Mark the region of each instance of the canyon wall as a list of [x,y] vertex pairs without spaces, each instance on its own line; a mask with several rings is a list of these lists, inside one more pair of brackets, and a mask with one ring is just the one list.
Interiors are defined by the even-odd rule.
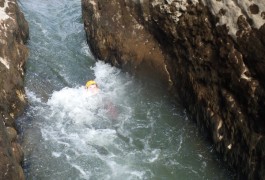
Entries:
[[265,179],[265,91],[265,2],[261,0],[244,0],[240,1],[228,0],[144,0],[115,0],[111,1],[103,0],[82,0],[82,10],[85,29],[89,45],[96,58],[103,60],[130,72],[143,75],[147,74],[159,79],[168,83],[172,90],[179,98],[200,129],[209,132],[212,141],[216,149],[222,156],[229,166],[234,167],[238,175],[237,179]]
[[28,56],[28,50],[25,45],[29,32],[28,25],[24,17],[19,8],[16,0],[0,0],[0,179],[5,179],[12,180],[25,179],[21,165],[23,158],[23,153],[21,148],[17,141],[17,133],[15,125],[15,118],[22,113],[26,104],[25,92],[23,85],[24,68],[25,62]]

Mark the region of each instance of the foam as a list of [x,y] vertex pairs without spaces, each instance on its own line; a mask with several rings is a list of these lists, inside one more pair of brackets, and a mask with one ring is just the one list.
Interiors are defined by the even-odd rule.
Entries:
[[150,154],[152,156],[148,159],[149,163],[152,163],[156,161],[156,159],[157,161],[161,152],[161,150],[159,149],[155,149],[153,150],[152,150]]
[[94,112],[99,110],[97,109],[101,107],[101,106],[103,99],[103,95],[101,94],[95,96],[91,96],[85,89],[84,87],[74,88],[70,88],[66,87],[68,88],[63,88],[62,90],[54,92],[51,97],[48,101],[47,103],[50,107],[53,112],[59,114],[57,115],[63,117],[66,115],[76,123],[79,123],[91,121],[95,116]]

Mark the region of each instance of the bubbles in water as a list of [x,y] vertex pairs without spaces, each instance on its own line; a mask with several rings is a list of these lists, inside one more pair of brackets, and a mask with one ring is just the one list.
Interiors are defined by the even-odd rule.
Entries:
[[90,96],[83,86],[79,88],[65,88],[59,91],[53,93],[51,97],[48,101],[47,103],[50,107],[52,111],[53,114],[57,114],[57,116],[61,117],[60,120],[70,119],[74,121],[74,123],[78,123],[87,122],[91,121],[96,118],[94,113],[98,112],[101,107],[103,102],[103,98],[101,94],[93,96]]
[[[125,108],[119,108],[119,114],[114,118],[110,116],[108,107],[110,103],[114,108],[118,108],[117,99],[121,100],[120,94],[124,94],[125,87],[121,81],[126,81],[128,85],[131,80],[119,76],[120,71],[101,62],[98,62],[93,69],[95,73],[96,80],[102,90],[97,94],[91,96],[86,89],[82,86],[72,88],[66,87],[58,91],[53,92],[47,102],[42,102],[33,92],[27,91],[31,101],[41,106],[42,110],[38,112],[41,121],[41,129],[42,137],[46,144],[44,149],[46,156],[51,155],[55,160],[64,161],[62,167],[70,166],[79,172],[80,177],[86,178],[96,176],[91,172],[101,169],[103,178],[112,172],[112,176],[119,176],[118,169],[125,164],[117,163],[115,159],[120,159],[119,155],[123,154],[124,142],[119,140],[117,133],[117,127],[130,116],[129,107]],[[88,162],[92,161],[88,169],[87,165],[83,165],[84,160]],[[122,173],[130,174],[129,168]],[[78,160],[78,156],[82,156],[82,160]],[[131,172],[136,176],[135,172]],[[122,104],[123,107],[127,104]]]

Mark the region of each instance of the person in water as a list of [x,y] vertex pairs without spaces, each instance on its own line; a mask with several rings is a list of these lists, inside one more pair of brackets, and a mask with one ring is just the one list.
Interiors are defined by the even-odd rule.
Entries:
[[[111,102],[107,100],[103,101],[105,102],[104,107],[107,111],[108,116],[112,119],[116,119],[118,115],[117,112],[116,108],[115,107],[112,102]],[[89,80],[88,82],[87,80],[86,86],[85,86],[87,90],[90,95],[94,95],[98,94],[100,90],[97,84],[94,80]]]
[[98,87],[97,83],[93,80],[89,80],[88,82],[87,80],[86,87],[87,91],[88,89],[89,94],[93,95],[97,94],[100,90]]

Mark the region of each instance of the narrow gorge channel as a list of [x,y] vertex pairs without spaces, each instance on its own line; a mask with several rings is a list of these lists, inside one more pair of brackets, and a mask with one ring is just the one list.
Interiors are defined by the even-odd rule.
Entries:
[[[23,168],[27,179],[109,179],[113,180],[142,179],[233,179],[234,175],[217,156],[213,148],[198,131],[196,125],[186,117],[184,109],[176,104],[168,94],[166,88],[162,86],[158,82],[135,78],[124,72],[100,61],[96,61],[91,54],[86,41],[81,12],[81,2],[77,0],[63,0],[59,1],[49,0],[44,1],[38,0],[24,0],[19,3],[29,24],[30,30],[30,39],[28,43],[30,54],[26,69],[25,83],[29,104],[23,116],[19,118],[17,123],[21,136],[21,142],[25,155]],[[97,97],[87,97],[84,85],[88,79],[95,79],[98,83],[102,93]],[[117,116],[111,118],[102,105],[102,99],[108,99],[116,108]]]

